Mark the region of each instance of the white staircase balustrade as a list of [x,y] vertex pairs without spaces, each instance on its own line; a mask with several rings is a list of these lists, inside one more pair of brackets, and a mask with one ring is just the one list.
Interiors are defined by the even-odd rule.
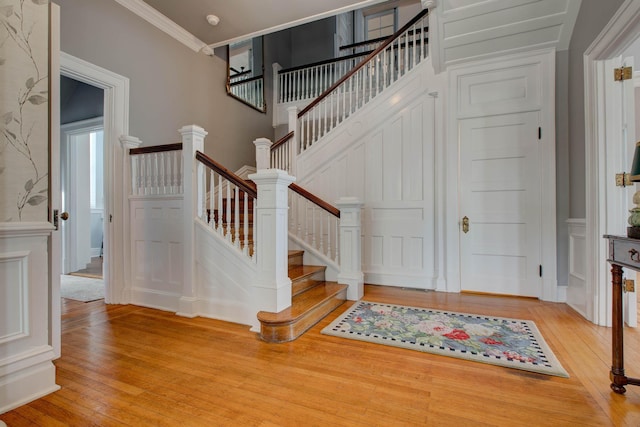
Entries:
[[182,181],[182,144],[170,144],[165,146],[159,146],[153,147],[153,152],[146,152],[144,147],[130,150],[131,168],[131,194],[135,196],[152,195],[175,195],[182,194],[183,190]]
[[289,103],[304,100],[310,100],[316,98],[359,63],[366,58],[367,53],[360,53],[356,54],[340,57],[333,60],[321,62],[314,64],[282,70],[278,70],[277,86],[278,90],[276,91],[278,103]]
[[307,149],[348,117],[357,111],[425,59],[428,55],[428,11],[424,10],[370,55],[298,114],[299,142],[300,154]]
[[237,177],[229,171],[199,151],[195,156],[197,163],[197,199],[196,217],[209,226],[211,230],[229,243],[231,247],[254,262],[256,261],[256,254],[254,250],[255,236],[256,229],[253,223],[256,212],[256,205],[255,201],[257,193],[254,188]]
[[340,241],[339,236],[340,212],[332,206],[322,205],[310,199],[310,195],[302,195],[300,187],[290,186],[290,208],[289,235],[295,237],[299,243],[304,242],[309,248],[329,262],[339,266]]
[[257,77],[249,78],[228,83],[228,92],[245,103],[262,111],[265,107],[264,96],[264,89],[263,76],[259,76]]

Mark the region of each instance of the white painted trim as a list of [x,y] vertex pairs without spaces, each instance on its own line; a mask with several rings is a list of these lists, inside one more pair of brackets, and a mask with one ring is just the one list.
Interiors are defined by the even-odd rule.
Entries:
[[210,56],[213,52],[209,53],[208,45],[200,40],[192,34],[158,11],[141,0],[114,0],[118,3],[140,17],[183,44],[192,50],[198,52],[202,51]]
[[0,237],[14,237],[18,236],[22,237],[26,236],[45,235],[49,235],[54,229],[53,224],[46,222],[0,222]]
[[[104,183],[105,205],[104,259],[105,303],[128,303],[125,290],[130,288],[129,243],[129,213],[126,199],[130,183],[125,177],[124,153],[118,139],[121,135],[128,135],[129,121],[129,79],[61,51],[60,56],[60,74],[100,88],[104,90]],[[113,218],[111,223],[108,218]]]
[[76,133],[89,132],[94,130],[98,130],[103,128],[104,117],[100,116],[101,117],[97,117],[79,121],[62,124],[60,125],[60,129],[61,133],[76,134]]
[[590,320],[599,325],[611,325],[610,287],[606,262],[607,254],[607,243],[603,238],[606,222],[606,178],[604,174],[604,168],[606,136],[604,84],[603,78],[604,70],[603,61],[621,54],[637,37],[640,30],[640,2],[633,0],[627,0],[618,10],[603,30],[585,52],[584,57],[585,150],[586,220],[586,245],[588,269],[586,280],[589,287],[592,309],[587,315]]

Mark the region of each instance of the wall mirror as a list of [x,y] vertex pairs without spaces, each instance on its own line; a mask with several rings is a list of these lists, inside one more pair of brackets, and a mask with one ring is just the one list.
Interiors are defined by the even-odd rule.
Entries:
[[266,108],[264,92],[263,40],[262,36],[251,39],[234,43],[228,46],[227,59],[228,70],[227,77],[227,93],[255,109],[262,112],[266,112]]

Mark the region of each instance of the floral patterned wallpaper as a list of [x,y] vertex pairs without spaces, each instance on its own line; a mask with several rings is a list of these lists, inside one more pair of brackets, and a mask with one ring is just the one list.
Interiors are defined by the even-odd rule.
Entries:
[[21,221],[47,221],[48,190],[49,112],[48,73],[49,13],[48,0],[0,0],[0,222]]

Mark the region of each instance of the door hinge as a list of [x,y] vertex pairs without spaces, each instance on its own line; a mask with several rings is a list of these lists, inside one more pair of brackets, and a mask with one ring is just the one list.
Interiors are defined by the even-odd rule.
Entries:
[[620,187],[624,187],[632,185],[631,179],[631,175],[627,173],[624,172],[615,174],[615,182],[616,186]]
[[635,292],[635,285],[634,280],[630,279],[625,279],[624,282],[624,286],[623,288],[624,292]]
[[109,216],[109,223],[112,223],[112,217],[113,217],[111,213]]
[[618,68],[614,68],[614,81],[621,81],[628,80],[632,78],[632,67],[622,67]]
[[543,272],[542,265],[539,265],[539,277],[543,277]]
[[538,127],[538,139],[541,140],[542,134],[542,132],[541,127]]

